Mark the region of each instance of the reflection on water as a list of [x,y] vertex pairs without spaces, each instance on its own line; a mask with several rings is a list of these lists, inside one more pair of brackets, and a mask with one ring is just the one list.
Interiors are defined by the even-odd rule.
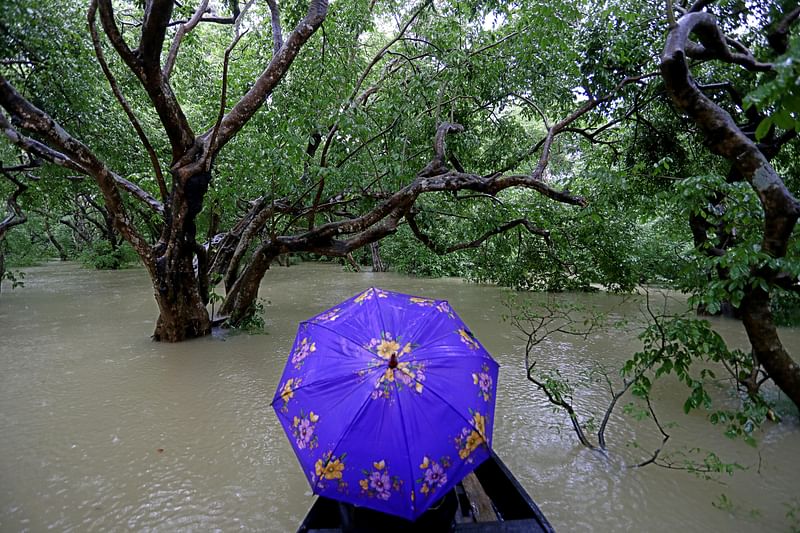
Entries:
[[[52,264],[26,270],[25,289],[3,290],[0,305],[0,531],[163,529],[292,531],[299,524],[312,500],[308,485],[269,405],[299,322],[371,285],[448,300],[501,364],[494,442],[497,450],[556,527],[563,531],[743,531],[788,530],[787,503],[799,504],[800,432],[796,418],[768,427],[760,437],[758,450],[727,439],[699,413],[683,416],[681,389],[664,385],[656,389],[662,420],[678,422],[669,445],[685,444],[711,449],[750,468],[718,483],[705,481],[686,473],[653,467],[630,469],[623,467],[641,460],[659,441],[648,425],[635,423],[617,411],[607,434],[614,453],[605,458],[578,446],[567,423],[524,378],[524,344],[502,320],[504,292],[498,288],[465,284],[457,280],[413,279],[393,274],[345,273],[337,266],[312,264],[269,270],[261,289],[268,315],[266,335],[207,338],[175,345],[150,342],[156,308],[145,271],[95,272],[70,264]],[[637,347],[634,337],[617,333],[596,333],[588,339],[554,338],[536,348],[540,366],[558,366],[566,376],[577,376],[597,363],[615,366]],[[597,294],[571,297],[634,318],[641,302]],[[600,388],[577,401],[580,409],[603,406],[608,398]],[[722,320],[716,324],[731,343],[745,342],[736,323]],[[786,346],[800,346],[800,331],[784,332]],[[732,504],[720,510],[712,506],[723,494]],[[635,438],[642,448],[627,445]]]

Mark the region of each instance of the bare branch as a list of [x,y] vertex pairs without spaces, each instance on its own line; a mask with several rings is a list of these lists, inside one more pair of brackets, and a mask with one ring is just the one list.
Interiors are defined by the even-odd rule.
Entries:
[[161,195],[162,202],[166,201],[168,194],[160,163],[156,153],[134,113],[121,91],[116,81],[105,60],[95,23],[95,19],[97,8],[97,0],[92,0],[88,13],[88,20],[90,32],[96,56],[103,72],[117,100],[123,109],[147,153],[154,171]]
[[180,25],[174,37],[169,51],[168,56],[162,71],[162,75],[165,80],[169,79],[176,60],[179,48],[183,38],[197,26],[201,20],[203,14],[207,12],[208,8],[209,0],[202,0],[194,14],[190,20],[184,24]]
[[508,222],[490,230],[472,241],[455,244],[444,248],[436,243],[434,243],[430,237],[421,231],[416,222],[416,215],[412,210],[404,216],[416,238],[432,251],[438,255],[443,255],[462,250],[478,247],[491,237],[507,231],[521,225],[531,233],[543,237],[547,244],[551,244],[549,231],[536,227],[528,219],[519,219]]
[[280,12],[276,0],[267,0],[271,15],[271,21],[273,40],[273,55],[277,55],[282,47],[283,43],[282,30],[280,22]]
[[[303,45],[323,22],[327,14],[328,6],[328,0],[311,0],[307,14],[289,35],[284,44],[250,89],[233,107],[223,118],[220,125],[216,142],[213,146],[208,146],[208,150],[215,153],[223,146],[240,130],[262,105],[267,97],[274,89],[286,73]],[[208,138],[212,132],[208,131],[201,137]]]
[[7,217],[0,221],[0,242],[5,235],[12,227],[23,224],[27,221],[27,216],[17,202],[19,196],[27,190],[28,186],[14,177],[9,168],[2,168],[0,163],[0,172],[9,180],[14,184],[16,188],[6,201],[7,207]]
[[[236,35],[236,36],[224,53],[222,80],[222,86],[220,100],[220,105],[217,119],[211,133],[209,140],[209,147],[215,144],[221,123],[223,119],[227,100],[228,74],[230,55],[235,47],[241,39],[247,32],[246,31]],[[209,150],[205,152],[203,165],[206,171],[210,170],[213,152]]]

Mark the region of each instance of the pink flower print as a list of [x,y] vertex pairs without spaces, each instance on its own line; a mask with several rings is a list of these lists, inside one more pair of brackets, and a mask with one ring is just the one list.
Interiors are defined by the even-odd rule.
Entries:
[[431,466],[426,471],[424,475],[425,477],[425,482],[430,488],[441,487],[447,482],[447,476],[441,465],[435,462],[431,462]]
[[295,350],[292,356],[291,362],[293,363],[296,369],[300,369],[302,366],[305,359],[312,353],[316,351],[316,346],[314,342],[309,343],[308,338],[303,338],[299,346]]
[[484,363],[482,366],[482,372],[472,374],[473,383],[479,387],[478,396],[482,397],[484,401],[490,401],[492,396],[492,391],[493,381],[489,373],[489,367]]
[[314,431],[314,427],[308,419],[303,419],[300,423],[298,427],[298,441],[297,439],[298,448],[303,449],[308,445],[313,435]]
[[301,411],[299,416],[294,417],[291,430],[295,438],[298,449],[305,449],[312,450],[318,446],[318,439],[315,435],[315,425],[319,418],[312,410],[306,417]]
[[376,496],[384,500],[388,500],[390,496],[391,482],[388,473],[384,470],[382,471],[375,471],[370,474],[369,479],[369,486],[376,492]]

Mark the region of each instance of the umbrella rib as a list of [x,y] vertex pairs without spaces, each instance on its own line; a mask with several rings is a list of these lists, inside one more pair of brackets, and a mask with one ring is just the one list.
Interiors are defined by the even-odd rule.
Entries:
[[414,325],[419,324],[413,334],[409,330],[408,335],[411,338],[417,337],[419,333],[429,321],[425,320],[437,310],[435,307],[431,307],[427,312],[419,316],[415,322],[413,323]]
[[[330,461],[331,459],[337,456],[336,452],[347,434],[360,418],[371,400],[372,391],[370,391],[359,408],[356,414],[352,418],[350,422],[340,434],[337,439],[334,439],[336,443],[333,447],[331,454],[325,464],[326,466]],[[313,490],[318,489],[319,482],[323,480],[321,475],[320,478],[314,484]]]
[[[386,326],[379,302],[380,298],[377,295],[376,289],[373,286],[372,290],[375,295],[373,299],[374,299],[376,309],[377,313],[381,326],[382,336],[386,333]],[[394,333],[396,337],[396,332],[394,332]]]
[[[412,494],[413,494],[415,490],[413,484],[414,478],[411,453],[411,448],[406,427],[405,417],[403,413],[402,403],[402,395],[395,380],[394,384],[395,392],[398,403],[398,408],[401,420],[401,425],[405,444],[405,448],[408,452],[408,471],[409,475],[408,478],[411,482],[412,485],[410,489]],[[412,500],[411,508],[412,518],[416,513],[416,501]]]
[[380,356],[370,351],[353,339],[343,334],[339,331],[325,324],[313,322],[305,321],[304,320],[303,324],[307,323],[327,330],[336,335],[352,343],[357,347],[374,358],[381,359]]
[[[330,382],[336,383],[341,381],[341,376],[333,376],[309,382],[303,381],[301,385],[291,389],[292,393],[310,386],[317,386],[324,385]],[[384,371],[381,367],[365,368],[365,376],[368,376],[378,370],[382,372]],[[271,403],[272,407],[281,397],[280,390],[276,394]]]
[[[471,427],[474,427],[472,421],[458,411],[459,410],[448,401],[440,394],[434,389],[428,386],[428,392],[438,397],[441,402],[448,407],[454,412],[464,421]],[[482,436],[486,441],[487,436],[482,434]]]

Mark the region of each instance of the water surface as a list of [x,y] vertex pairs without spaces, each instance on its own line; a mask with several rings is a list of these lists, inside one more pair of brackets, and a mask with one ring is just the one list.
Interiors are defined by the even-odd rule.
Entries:
[[[578,446],[562,413],[554,412],[524,376],[524,344],[511,326],[503,321],[505,291],[495,287],[467,284],[455,279],[415,279],[395,274],[349,273],[334,265],[310,264],[269,270],[259,293],[266,303],[268,334],[211,337],[170,346],[149,340],[157,310],[146,274],[141,268],[109,273],[86,270],[75,264],[52,264],[26,269],[25,288],[12,291],[5,285],[0,300],[0,531],[253,530],[294,531],[313,500],[306,481],[269,404],[295,334],[297,323],[370,286],[447,299],[501,365],[494,442],[495,448],[559,531],[789,531],[788,505],[800,505],[800,429],[794,417],[764,428],[757,449],[727,438],[705,421],[703,413],[681,414],[685,391],[670,381],[655,390],[661,421],[676,423],[666,452],[690,445],[715,450],[725,461],[737,461],[749,469],[711,483],[686,473],[652,466],[640,469],[624,468],[646,457],[660,442],[650,425],[635,423],[617,411],[608,432],[612,453],[606,458]],[[556,337],[536,348],[540,366],[556,366],[573,378],[597,363],[615,366],[639,347],[633,333],[596,333],[588,338]],[[563,296],[636,320],[642,299],[623,302],[614,295]],[[599,408],[608,398],[600,385],[575,401],[582,411]],[[721,320],[715,324],[730,342],[741,344],[746,340],[737,322]],[[800,347],[800,331],[788,330],[782,334],[786,347]]]

